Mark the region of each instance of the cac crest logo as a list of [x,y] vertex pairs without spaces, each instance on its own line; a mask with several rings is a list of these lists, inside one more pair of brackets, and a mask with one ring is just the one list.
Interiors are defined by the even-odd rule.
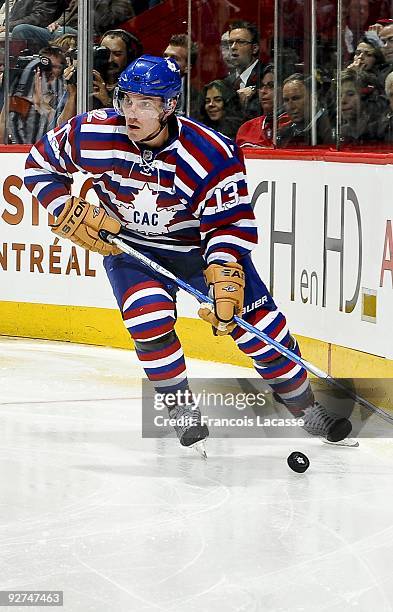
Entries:
[[146,183],[143,188],[137,193],[133,201],[128,204],[123,204],[119,211],[123,217],[123,222],[126,228],[144,235],[162,235],[168,233],[170,224],[174,217],[178,208],[182,208],[182,206],[159,208],[157,204],[158,193],[152,191]]

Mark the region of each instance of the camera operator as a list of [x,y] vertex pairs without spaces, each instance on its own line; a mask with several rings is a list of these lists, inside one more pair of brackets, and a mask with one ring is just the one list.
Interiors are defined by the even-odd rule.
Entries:
[[8,135],[4,133],[5,118],[2,111],[0,119],[0,142],[14,144],[28,144],[33,143],[49,130],[49,126],[55,115],[55,111],[64,91],[63,72],[66,64],[63,49],[55,47],[44,47],[37,56],[20,56],[16,65],[10,90],[8,129]]
[[[93,52],[93,109],[112,107],[113,94],[119,76],[126,66],[143,53],[143,49],[141,43],[137,37],[121,29],[106,31],[100,40],[100,46],[95,46]],[[76,115],[76,107],[77,87],[76,82],[77,64],[76,53],[71,53],[68,60],[70,65],[64,70],[64,79],[66,83],[66,93],[61,103],[56,124],[60,125]]]

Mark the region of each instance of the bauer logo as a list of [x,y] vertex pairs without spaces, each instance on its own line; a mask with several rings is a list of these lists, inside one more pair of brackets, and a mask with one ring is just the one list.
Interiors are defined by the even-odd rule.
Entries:
[[242,311],[242,314],[245,314],[251,312],[251,311],[260,307],[264,305],[268,300],[267,296],[265,296],[245,306]]

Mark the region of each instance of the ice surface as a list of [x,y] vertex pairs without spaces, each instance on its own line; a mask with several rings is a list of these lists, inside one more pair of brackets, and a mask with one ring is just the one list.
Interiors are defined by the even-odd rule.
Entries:
[[[1,425],[0,518],[0,589],[64,590],[64,612],[234,612],[329,611],[384,612],[393,609],[393,445],[391,439],[361,439],[359,449],[337,448],[322,444],[319,440],[211,439],[208,443],[208,462],[201,460],[195,452],[182,449],[176,439],[141,439],[141,371],[133,352],[52,342],[0,338],[0,421]],[[251,371],[241,368],[188,360],[192,376],[236,377]],[[285,458],[294,450],[306,452],[312,467],[303,476],[290,471]]]

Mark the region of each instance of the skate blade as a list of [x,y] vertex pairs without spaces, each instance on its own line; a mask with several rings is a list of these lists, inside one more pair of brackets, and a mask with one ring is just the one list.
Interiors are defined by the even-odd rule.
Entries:
[[198,454],[199,456],[205,460],[207,460],[207,455],[205,445],[205,440],[201,440],[189,446],[189,448],[193,448]]
[[336,442],[332,442],[324,438],[321,438],[322,442],[329,445],[345,447],[359,447],[359,443],[357,440],[350,438],[345,438],[342,440]]

